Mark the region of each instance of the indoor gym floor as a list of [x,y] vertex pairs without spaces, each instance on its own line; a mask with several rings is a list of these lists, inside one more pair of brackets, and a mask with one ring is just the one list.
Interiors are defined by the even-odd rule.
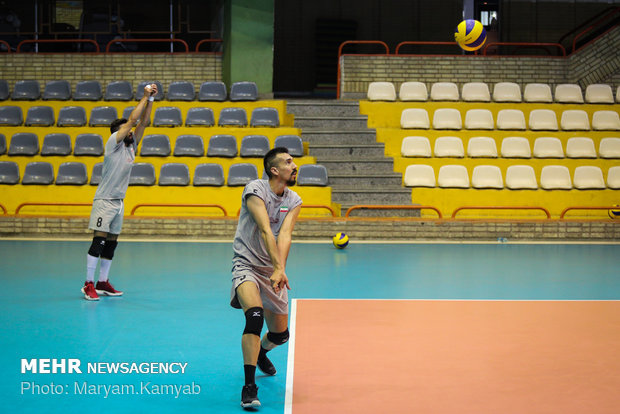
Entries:
[[[293,243],[286,272],[291,280],[292,353],[285,346],[269,353],[279,372],[275,377],[257,376],[263,413],[496,413],[615,412],[620,404],[620,359],[616,358],[620,343],[620,244],[411,244],[353,243],[341,252],[329,244]],[[239,339],[244,324],[241,312],[229,307],[231,243],[198,242],[132,242],[120,240],[111,272],[111,281],[126,294],[89,303],[80,296],[89,241],[0,241],[0,280],[3,288],[0,304],[0,362],[2,366],[0,412],[23,413],[238,413],[243,374]],[[87,373],[88,363],[124,363],[128,366],[154,362],[186,364],[184,373]],[[43,359],[79,359],[82,373],[21,373],[22,360]]]

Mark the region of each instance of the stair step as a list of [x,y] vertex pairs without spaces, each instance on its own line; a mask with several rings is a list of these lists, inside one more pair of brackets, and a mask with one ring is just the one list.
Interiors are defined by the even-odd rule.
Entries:
[[357,172],[362,173],[390,173],[394,172],[393,160],[390,158],[380,158],[366,159],[358,158],[347,160],[330,158],[328,159],[317,158],[317,163],[325,166],[328,172],[328,175],[342,173],[353,173]]
[[303,141],[313,144],[377,144],[376,131],[371,129],[347,130],[328,130],[302,129],[302,133],[301,137]]
[[359,103],[357,102],[336,101],[332,100],[323,101],[303,100],[287,100],[287,112],[299,116],[352,116],[359,115]]
[[383,143],[361,144],[354,143],[356,144],[333,144],[329,145],[325,144],[311,144],[309,147],[309,155],[317,157],[327,157],[334,156],[342,157],[343,159],[351,157],[383,157],[385,154],[385,147]]
[[332,200],[337,203],[344,204],[394,204],[399,205],[411,203],[411,190],[406,188],[400,187],[390,188],[377,186],[372,188],[350,188],[346,189],[332,188]]
[[402,175],[399,173],[384,173],[380,174],[376,173],[374,174],[334,174],[328,175],[329,179],[329,185],[333,188],[343,189],[354,188],[361,188],[379,186],[402,186]]
[[310,128],[326,130],[341,129],[363,129],[367,127],[367,116],[361,115],[342,117],[322,116],[295,116],[294,125],[299,128]]

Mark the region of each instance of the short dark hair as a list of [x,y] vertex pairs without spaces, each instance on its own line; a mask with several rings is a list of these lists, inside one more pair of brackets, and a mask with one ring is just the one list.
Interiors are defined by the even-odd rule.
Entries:
[[128,120],[124,118],[120,118],[113,121],[110,125],[110,129],[111,133],[117,132],[120,128],[121,125],[127,122],[128,122]]
[[287,148],[283,147],[275,147],[266,153],[263,160],[264,169],[268,177],[272,179],[272,174],[270,170],[272,167],[276,166],[276,158],[278,154],[284,153],[288,154],[289,152]]

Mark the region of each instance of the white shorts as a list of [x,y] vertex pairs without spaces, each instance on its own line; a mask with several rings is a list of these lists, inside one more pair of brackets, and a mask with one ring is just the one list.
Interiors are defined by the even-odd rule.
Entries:
[[89,224],[89,229],[118,235],[121,231],[123,222],[124,210],[124,205],[123,200],[117,199],[113,200],[103,199],[98,199],[93,202]]
[[286,288],[282,289],[279,293],[275,293],[271,285],[269,277],[261,274],[249,267],[240,265],[235,265],[232,271],[231,306],[238,309],[242,309],[238,300],[236,292],[237,287],[241,284],[248,281],[255,283],[258,287],[261,299],[263,303],[263,308],[267,309],[277,314],[289,314],[288,301],[288,292]]

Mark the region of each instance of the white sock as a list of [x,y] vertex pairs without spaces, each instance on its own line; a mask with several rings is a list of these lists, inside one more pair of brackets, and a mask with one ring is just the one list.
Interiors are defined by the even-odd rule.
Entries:
[[86,281],[89,282],[94,282],[94,277],[97,265],[100,259],[89,254],[87,254],[87,274]]
[[107,259],[101,258],[100,265],[100,270],[98,282],[104,282],[108,280],[108,276],[110,268],[112,261]]

